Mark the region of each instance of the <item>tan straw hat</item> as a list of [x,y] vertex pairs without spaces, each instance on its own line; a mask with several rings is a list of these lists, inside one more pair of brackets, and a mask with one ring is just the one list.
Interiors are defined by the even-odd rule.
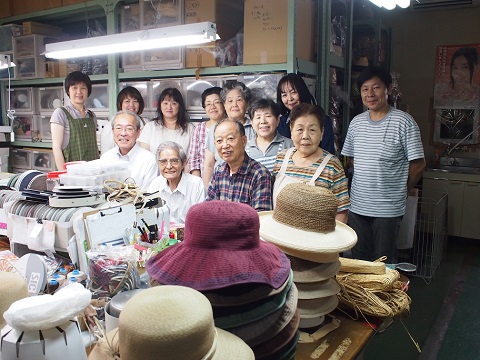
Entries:
[[90,360],[100,360],[112,359],[116,356],[123,360],[131,360],[135,359],[150,360],[158,359],[167,360],[228,360],[244,360],[254,359],[254,354],[250,347],[238,337],[226,331],[215,328],[211,305],[206,297],[194,289],[181,286],[170,286],[166,285],[147,289],[131,298],[125,305],[120,315],[118,329],[113,330],[107,334],[108,341],[103,340],[96,345],[89,357]]
[[293,280],[298,286],[298,283],[310,283],[314,282],[323,281],[333,277],[338,274],[341,266],[341,261],[337,260],[333,262],[325,263],[319,263],[306,260],[302,259],[289,255],[287,256],[290,260],[293,273]]
[[326,297],[338,294],[341,290],[340,286],[334,278],[331,278],[320,282],[310,283],[296,283],[298,291],[298,298],[303,300],[304,299],[312,299]]
[[2,328],[6,323],[3,316],[4,312],[10,307],[12,303],[16,302],[18,300],[28,297],[28,290],[26,281],[20,274],[2,271],[0,274],[0,328]]
[[357,241],[357,236],[354,230],[345,224],[335,220],[337,209],[337,201],[335,196],[330,190],[320,187],[299,183],[293,183],[285,186],[278,195],[276,208],[272,211],[259,213],[260,217],[260,234],[263,239],[278,246],[286,253],[297,257],[315,262],[325,262],[325,254],[339,253],[353,247]]

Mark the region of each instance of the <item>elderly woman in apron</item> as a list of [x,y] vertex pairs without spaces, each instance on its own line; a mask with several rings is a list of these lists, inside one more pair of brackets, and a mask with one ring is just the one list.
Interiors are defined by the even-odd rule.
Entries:
[[66,162],[83,160],[88,161],[100,158],[96,138],[96,118],[92,111],[88,110],[85,106],[86,101],[91,93],[92,85],[90,78],[86,75],[78,71],[69,74],[65,79],[65,89],[66,93],[70,99],[70,103],[55,110],[50,120],[52,136],[52,148],[57,169],[62,170]]
[[337,157],[318,146],[322,138],[324,131],[325,112],[320,106],[302,103],[293,108],[290,117],[290,128],[294,147],[280,152],[275,161],[273,172],[275,179],[273,191],[273,201],[275,206],[277,197],[281,190],[286,184],[294,182],[303,182],[313,186],[322,186],[332,191],[337,201],[337,211],[336,220],[346,223],[348,218],[348,210],[350,206],[350,200],[348,192],[348,184],[342,164]]

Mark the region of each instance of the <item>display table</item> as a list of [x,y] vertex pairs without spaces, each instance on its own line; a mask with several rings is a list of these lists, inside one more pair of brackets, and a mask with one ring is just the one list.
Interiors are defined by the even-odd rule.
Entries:
[[338,359],[346,360],[347,359],[361,359],[363,355],[363,350],[369,341],[376,332],[363,319],[354,321],[344,314],[338,311],[334,311],[333,315],[338,318],[341,322],[340,326],[328,334],[324,337],[313,343],[298,343],[295,360],[329,359],[333,360]]

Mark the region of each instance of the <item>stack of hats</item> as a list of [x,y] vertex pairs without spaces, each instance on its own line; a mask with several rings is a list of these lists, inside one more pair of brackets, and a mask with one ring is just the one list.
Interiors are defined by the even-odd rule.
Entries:
[[192,206],[186,216],[184,238],[182,242],[164,250],[148,261],[146,267],[153,285],[178,285],[190,287],[203,293],[211,302],[216,326],[236,335],[246,342],[254,351],[256,359],[291,359],[295,353],[298,334],[299,316],[297,310],[298,293],[294,283],[289,261],[285,254],[272,244],[259,240],[259,217],[256,211],[246,204],[223,201],[209,201]]
[[112,360],[116,359],[127,360],[154,360],[158,359],[167,360],[205,360],[209,359],[254,360],[253,351],[240,338],[214,326],[212,310],[209,301],[199,292],[190,288],[179,286],[161,286],[147,289],[135,295],[127,301],[119,317],[118,328],[113,329],[103,336],[89,355],[89,360]]
[[300,314],[300,328],[309,328],[323,324],[324,316],[334,310],[338,304],[337,295],[340,291],[340,287],[334,278],[340,268],[339,253],[348,250],[356,244],[357,236],[353,229],[334,219],[337,212],[337,201],[333,193],[327,189],[300,183],[292,183],[284,187],[277,197],[277,203],[274,211],[260,213],[260,234],[263,239],[276,245],[290,257],[293,274],[293,279],[299,291],[298,309]]

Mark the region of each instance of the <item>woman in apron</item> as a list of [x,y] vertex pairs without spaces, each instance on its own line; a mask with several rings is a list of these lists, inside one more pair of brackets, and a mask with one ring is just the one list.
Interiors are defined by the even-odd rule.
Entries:
[[66,162],[83,160],[88,161],[100,158],[96,138],[96,118],[92,111],[88,110],[85,106],[87,100],[91,93],[92,88],[92,84],[89,76],[84,74],[79,71],[76,71],[69,74],[65,79],[65,90],[70,100],[70,103],[55,110],[50,120],[52,137],[52,148],[57,169],[61,171]]

